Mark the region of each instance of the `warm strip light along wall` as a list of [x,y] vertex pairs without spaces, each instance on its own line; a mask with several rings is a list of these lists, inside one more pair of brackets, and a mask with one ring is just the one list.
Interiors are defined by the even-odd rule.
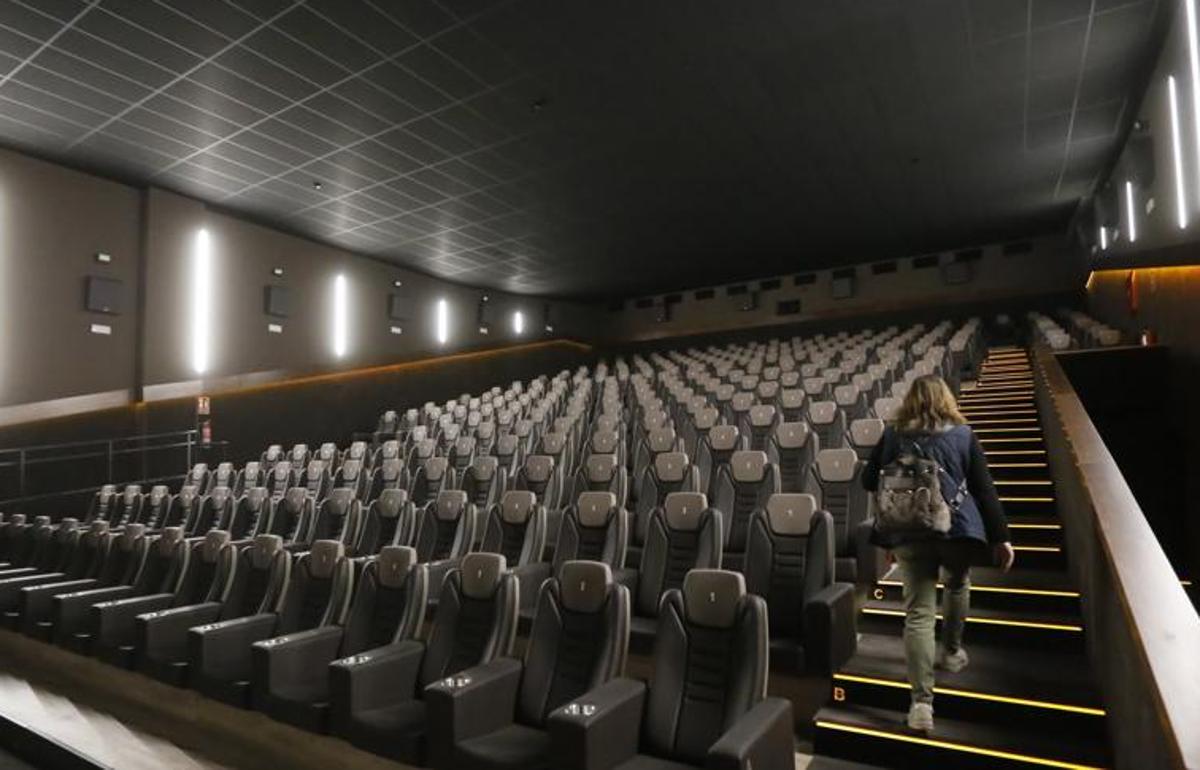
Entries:
[[1127,224],[1128,238],[1130,243],[1136,242],[1137,236],[1136,209],[1134,199],[1134,188],[1131,180],[1126,180],[1124,185],[1126,201]]
[[191,360],[193,372],[202,375],[208,371],[210,360],[212,259],[210,234],[206,228],[201,228],[196,233],[193,240],[191,295]]
[[1182,144],[1178,106],[1177,85],[1174,75],[1169,75],[1168,82],[1169,102],[1176,202],[1178,228],[1186,229],[1188,221],[1183,172]]
[[332,320],[333,340],[333,351],[336,357],[341,358],[345,356],[348,350],[348,314],[347,283],[344,274],[339,274],[334,277],[333,288],[333,316]]
[[435,321],[436,337],[439,344],[446,345],[449,339],[449,313],[447,301],[444,299],[439,299],[436,304],[436,316]]

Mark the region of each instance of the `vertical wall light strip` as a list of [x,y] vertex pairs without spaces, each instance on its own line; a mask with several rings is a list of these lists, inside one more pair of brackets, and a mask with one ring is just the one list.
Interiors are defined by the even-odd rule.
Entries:
[[1171,74],[1168,78],[1169,103],[1171,123],[1171,130],[1177,211],[1177,221],[1180,229],[1186,229],[1188,221],[1185,194],[1185,185],[1183,177],[1183,165],[1177,95],[1176,78]]
[[1107,250],[1108,246],[1107,227],[1101,225],[1099,228],[1099,243],[1101,251]]
[[200,228],[194,238],[192,260],[192,315],[191,319],[192,345],[192,368],[196,374],[203,374],[208,370],[210,354],[211,314],[211,242],[209,232],[204,228]]
[[524,317],[522,311],[519,310],[514,312],[513,317],[513,329],[516,335],[520,335],[524,333]]
[[1125,180],[1126,205],[1128,238],[1130,243],[1136,242],[1137,236],[1136,214],[1134,200],[1134,191],[1132,183],[1130,180]]
[[333,290],[333,350],[336,357],[341,358],[346,355],[348,347],[348,309],[346,280],[344,274],[339,274],[334,278]]
[[[1192,110],[1192,125],[1194,136],[1193,158],[1196,159],[1196,172],[1200,180],[1200,45],[1197,39],[1197,24],[1195,0],[1185,0],[1190,74],[1190,86]],[[1196,190],[1200,192],[1200,182],[1198,180]],[[1200,201],[1200,194],[1196,197]]]
[[448,342],[449,336],[449,322],[447,301],[444,299],[438,299],[436,307],[436,335],[438,343],[444,345]]

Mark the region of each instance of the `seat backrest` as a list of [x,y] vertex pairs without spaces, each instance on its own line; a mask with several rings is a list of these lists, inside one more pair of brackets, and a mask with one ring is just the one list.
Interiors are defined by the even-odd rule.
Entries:
[[584,492],[578,495],[576,503],[565,509],[558,533],[554,554],[554,561],[556,569],[568,560],[580,560],[601,562],[613,569],[620,569],[624,567],[630,525],[628,513],[619,503],[615,494],[608,492]]
[[557,506],[560,483],[560,476],[557,463],[553,457],[546,455],[529,455],[518,472],[514,484],[514,489],[533,491],[542,504],[548,507]]
[[289,489],[296,485],[297,479],[291,462],[286,460],[279,460],[270,471],[267,486],[273,497],[281,496]]
[[442,490],[453,488],[455,475],[454,470],[450,466],[448,457],[434,456],[425,460],[417,470],[414,476],[410,490],[410,496],[416,505],[423,506],[435,499]]
[[173,606],[185,606],[201,602],[221,602],[230,584],[238,554],[230,544],[229,533],[222,530],[211,530],[203,538],[190,542],[188,546],[190,554],[186,570],[174,590]]
[[[97,520],[108,520],[112,509],[112,505],[116,498],[117,494],[116,486],[112,484],[105,484],[94,494],[90,504],[88,513],[85,519],[85,524]],[[17,529],[24,523],[23,517],[20,522],[16,523]]]
[[246,463],[239,475],[237,483],[243,489],[261,486],[266,486],[267,474],[260,462],[256,461]]
[[729,465],[721,470],[712,504],[722,513],[725,526],[725,550],[731,552],[741,552],[745,550],[746,533],[752,513],[766,504],[767,498],[782,490],[779,470],[762,451],[744,450],[733,453]]
[[387,545],[380,550],[378,556],[368,561],[356,583],[353,599],[350,606],[339,652],[344,657],[399,641],[418,637],[422,626],[429,588],[428,566],[418,564],[415,550],[409,546]]
[[834,528],[835,551],[838,556],[849,555],[853,545],[854,531],[869,517],[869,496],[860,483],[862,465],[853,449],[843,448],[839,449],[823,449],[817,454],[809,475],[809,481],[805,491],[813,494],[819,507],[829,512],[832,517]]
[[113,510],[109,518],[117,527],[132,522],[137,522],[140,516],[144,498],[141,485],[131,484],[125,487],[113,503]]
[[351,560],[347,558],[344,544],[335,540],[315,540],[309,551],[299,555],[294,562],[285,591],[281,595],[277,610],[279,617],[278,632],[290,633],[328,625],[343,625],[352,596],[354,571]]
[[474,457],[470,464],[466,467],[461,488],[466,491],[471,502],[480,510],[486,511],[497,499],[503,492],[503,476],[499,472],[499,463],[495,457],[486,456]]
[[119,532],[109,532],[110,542],[97,577],[98,582],[104,586],[131,585],[146,556],[143,542],[146,537],[144,525],[138,524],[128,524]]
[[171,496],[167,485],[154,485],[146,496],[143,502],[140,522],[146,524],[147,528],[153,530],[159,528],[171,504]]
[[623,673],[628,647],[630,619],[630,596],[627,588],[613,582],[610,568],[605,564],[587,561],[569,561],[562,564],[556,575],[541,586],[525,655],[517,706],[517,719],[521,724],[540,726],[551,711]]
[[415,508],[409,499],[407,491],[402,489],[387,489],[382,492],[378,498],[371,503],[364,518],[354,551],[357,555],[370,555],[389,545],[405,545],[410,541],[415,523]]
[[765,698],[768,670],[767,608],[760,597],[747,593],[742,574],[716,569],[696,569],[687,574],[681,588],[668,591],[661,604],[655,650],[655,663],[643,713],[642,738],[644,750],[656,756],[699,766],[704,764],[711,745],[744,714]]
[[469,550],[475,539],[475,527],[476,517],[474,507],[461,490],[443,490],[434,500],[427,504],[421,514],[414,539],[414,545],[420,563],[459,558]]
[[779,423],[768,444],[768,456],[779,468],[781,480],[781,492],[802,492],[807,481],[808,473],[819,447],[819,439],[805,421]]
[[849,426],[847,436],[849,445],[856,453],[860,460],[867,460],[881,438],[886,425],[882,419],[874,418],[861,418],[852,421]]
[[181,526],[185,527],[185,533],[189,531],[197,515],[199,507],[203,500],[200,496],[197,488],[190,485],[184,485],[180,490],[178,494],[173,497],[166,511],[165,517],[160,520],[159,526]]
[[480,551],[504,554],[507,564],[517,567],[541,561],[545,546],[547,525],[545,508],[539,505],[533,492],[522,490],[512,490],[505,493],[498,504],[492,506],[488,514]]
[[329,495],[318,505],[312,533],[309,537],[313,543],[323,540],[335,541],[347,546],[355,541],[361,521],[361,502],[354,497],[351,490],[343,488],[330,491]]
[[142,559],[139,570],[133,580],[134,593],[138,595],[171,593],[187,568],[187,564],[190,557],[190,549],[181,527],[170,527],[162,530],[157,536],[144,538],[146,553]]
[[751,407],[747,414],[746,420],[750,449],[759,450],[765,450],[769,438],[778,420],[778,415],[775,406],[768,404],[759,404]]
[[518,587],[516,577],[508,571],[504,557],[498,554],[470,553],[463,557],[460,567],[449,572],[439,591],[439,599],[422,663],[418,683],[422,687],[444,677],[512,653],[518,618]]
[[688,492],[669,494],[662,507],[655,509],[649,523],[640,567],[635,612],[640,615],[650,617],[657,615],[660,596],[667,590],[680,587],[688,570],[703,568],[719,568],[721,564],[724,530],[721,512],[709,507],[704,493]]
[[193,465],[183,483],[189,485],[196,486],[203,493],[208,493],[210,486],[210,471],[207,463],[197,463]]
[[269,534],[280,536],[285,543],[295,542],[306,543],[310,541],[314,515],[314,502],[304,487],[291,487],[280,497],[271,499]]
[[270,498],[268,490],[264,487],[249,488],[238,501],[227,528],[233,540],[238,540],[258,534],[261,527],[265,526],[268,522],[270,514]]
[[211,529],[225,529],[231,517],[233,504],[233,497],[230,489],[226,487],[218,487],[205,497],[191,527],[186,530],[189,537],[201,536]]
[[804,609],[809,599],[834,582],[835,566],[832,518],[827,512],[819,510],[814,495],[782,493],[771,496],[764,508],[756,511],[750,524],[743,572],[748,591],[765,599],[769,612],[771,636],[799,639],[803,631]]
[[280,594],[288,583],[292,563],[291,554],[283,546],[283,539],[276,535],[265,534],[257,536],[252,543],[243,547],[238,555],[237,563],[232,574],[232,580],[222,598],[221,619],[229,619],[249,615],[275,611]]

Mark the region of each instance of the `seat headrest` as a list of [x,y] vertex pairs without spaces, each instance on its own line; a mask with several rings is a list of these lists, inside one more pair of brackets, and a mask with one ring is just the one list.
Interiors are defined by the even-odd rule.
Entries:
[[348,480],[354,480],[358,478],[362,468],[362,461],[358,459],[352,459],[348,458],[343,463],[341,467],[342,478]]
[[145,525],[138,523],[125,524],[123,531],[118,536],[122,548],[131,548],[136,541],[145,535]]
[[517,450],[519,437],[511,433],[504,433],[497,438],[494,452],[498,454],[506,455],[511,455]]
[[815,424],[829,424],[833,422],[836,417],[838,407],[836,403],[832,401],[813,401],[809,403],[808,412],[809,421]]
[[408,490],[392,488],[394,489],[384,489],[380,493],[374,504],[379,514],[385,518],[393,518],[399,515],[401,510],[408,500]]
[[347,488],[337,488],[339,489],[330,490],[325,499],[325,505],[331,508],[335,509],[344,514],[350,507],[354,499],[354,490]]
[[231,539],[231,533],[225,530],[211,530],[206,533],[202,542],[201,551],[201,556],[204,561],[210,563],[215,561],[219,552]]
[[176,544],[183,541],[184,535],[182,527],[169,527],[162,529],[154,545],[162,555],[170,555]]
[[753,393],[745,392],[738,392],[732,396],[731,403],[731,407],[734,411],[741,412],[748,411],[754,405],[755,397]]
[[425,460],[422,467],[423,467],[426,478],[432,481],[437,481],[442,479],[445,475],[449,466],[449,460],[445,457],[438,456],[436,457],[430,457]]
[[331,577],[339,560],[344,556],[345,550],[344,544],[336,540],[318,540],[312,543],[309,555],[309,571],[315,577],[323,579]]
[[156,503],[169,495],[169,488],[165,485],[156,485],[151,488],[149,495],[152,502]]
[[859,388],[855,385],[839,385],[834,388],[834,399],[837,404],[842,405],[851,405],[855,403],[859,396]]
[[455,440],[454,445],[454,450],[457,454],[464,455],[468,455],[474,453],[476,446],[476,442],[474,438],[469,436],[462,436]]
[[702,513],[707,509],[707,499],[705,494],[697,492],[674,492],[667,495],[665,499],[663,508],[667,524],[671,529],[678,530],[693,531],[699,528]]
[[780,424],[776,430],[775,439],[778,446],[784,449],[794,449],[804,447],[808,442],[812,431],[806,422],[786,422]]
[[416,457],[424,459],[435,456],[437,448],[436,440],[431,438],[425,438],[414,443],[414,450]]
[[802,382],[804,391],[810,395],[818,395],[824,392],[827,382],[823,376],[809,376],[804,378]]
[[232,497],[231,489],[226,486],[218,486],[209,493],[209,499],[214,506],[224,506]]
[[250,489],[246,490],[244,497],[248,505],[256,509],[261,507],[269,497],[268,489],[264,487],[255,487]]
[[293,487],[286,490],[283,496],[283,503],[291,509],[297,511],[301,509],[309,498],[306,489],[301,487]]
[[40,515],[35,517],[34,522],[34,527],[49,527],[51,522],[50,516],[46,515]]
[[184,485],[180,490],[176,498],[185,506],[190,505],[198,495],[198,487],[191,485]]
[[260,472],[261,466],[260,462],[256,461],[246,462],[243,471],[243,475],[248,478],[257,477]]
[[585,472],[587,480],[593,482],[610,482],[616,474],[618,465],[616,454],[593,454],[586,460]]
[[737,426],[729,425],[718,425],[710,429],[708,434],[709,438],[709,443],[712,449],[720,451],[727,451],[735,449],[739,442],[739,431]]
[[438,519],[449,521],[458,519],[464,512],[468,503],[468,498],[466,492],[461,490],[442,490],[434,501],[435,513]]
[[524,473],[527,480],[534,482],[541,482],[548,481],[552,475],[554,470],[555,464],[554,458],[546,455],[531,455],[525,460]]
[[348,461],[360,461],[364,459],[366,454],[366,443],[362,441],[355,441],[350,446],[347,452],[347,457]]
[[779,535],[796,536],[807,535],[810,531],[813,514],[818,508],[814,495],[803,493],[776,493],[769,498],[765,506],[769,528],[774,533]]
[[617,505],[617,499],[615,493],[599,491],[595,492],[589,491],[580,493],[577,504],[577,513],[581,525],[588,527],[598,527],[606,524],[610,513]]
[[310,476],[315,475],[319,475],[325,472],[326,464],[324,460],[318,459],[314,459],[309,462],[307,466],[307,474]]
[[412,566],[418,563],[416,552],[414,548],[407,546],[390,545],[382,547],[376,560],[379,584],[389,588],[399,588],[403,585]]
[[656,476],[659,480],[669,482],[678,482],[684,479],[689,467],[687,454],[681,452],[663,452],[655,457],[654,463]]
[[403,462],[397,458],[393,458],[381,461],[379,473],[384,482],[389,482],[394,481],[401,476],[404,468]]
[[816,464],[820,478],[824,481],[835,482],[847,482],[853,479],[858,461],[857,455],[853,449],[843,448],[841,449],[825,449],[818,452],[816,456]]
[[554,455],[558,454],[566,447],[567,438],[565,433],[557,432],[550,432],[543,435],[541,442],[541,446],[543,453]]
[[674,447],[676,442],[676,435],[673,427],[664,427],[652,430],[648,435],[647,442],[650,450],[656,453],[667,452],[671,451]]
[[619,440],[619,436],[617,432],[613,431],[598,431],[592,435],[590,444],[591,448],[594,453],[605,454],[611,454],[617,451]]
[[719,411],[714,407],[705,407],[700,409],[695,413],[694,422],[695,428],[699,431],[709,430],[716,425],[719,419]]
[[734,452],[730,459],[730,468],[734,480],[738,482],[758,482],[763,480],[769,461],[765,452],[759,451],[744,450]]
[[733,398],[736,391],[735,387],[731,384],[725,383],[718,386],[714,395],[717,401],[729,401]]
[[564,609],[582,613],[595,613],[604,607],[607,597],[608,589],[612,582],[612,575],[609,565],[600,562],[572,560],[562,563],[559,572],[560,595]]
[[528,521],[536,507],[537,503],[536,495],[532,491],[520,490],[505,491],[500,503],[500,514],[503,521],[514,524],[522,524]]
[[133,501],[132,499],[142,494],[142,489],[140,485],[130,484],[125,487],[123,491],[123,496],[127,502]]
[[496,427],[495,422],[483,421],[477,426],[476,434],[478,438],[488,439],[494,436]]
[[275,464],[273,471],[275,479],[285,481],[291,476],[291,465],[290,461],[281,461]]
[[850,425],[849,431],[852,443],[856,446],[861,447],[873,446],[878,443],[884,431],[885,425],[883,419],[873,418],[854,419]]
[[487,480],[492,479],[496,475],[498,468],[498,459],[492,456],[483,456],[474,458],[469,468],[470,473],[477,479],[482,480]]
[[884,397],[874,400],[873,409],[877,417],[885,421],[895,420],[895,416],[901,404],[901,399],[894,397]]
[[250,560],[253,567],[263,569],[269,567],[275,555],[283,550],[283,539],[278,535],[262,534],[256,536],[250,550]]
[[736,620],[739,603],[746,592],[744,577],[738,572],[715,569],[692,569],[685,575],[682,589],[686,616],[689,623],[705,627],[722,629],[731,627]]
[[475,599],[489,599],[494,595],[506,570],[506,560],[502,554],[474,552],[464,556],[461,563],[461,585],[464,596]]
[[[71,517],[65,517],[58,522],[58,529],[65,532],[75,530],[79,524],[78,519]],[[23,515],[13,515],[15,516],[9,517],[10,521],[15,521],[17,516],[21,516],[21,520],[16,523],[23,523]]]
[[769,426],[775,421],[776,410],[773,405],[760,405],[752,406],[749,412],[749,421],[751,425],[758,427]]

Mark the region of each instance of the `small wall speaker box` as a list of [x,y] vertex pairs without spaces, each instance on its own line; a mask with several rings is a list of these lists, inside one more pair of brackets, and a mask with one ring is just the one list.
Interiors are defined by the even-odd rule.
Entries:
[[756,291],[754,292],[748,292],[734,296],[733,301],[734,309],[740,312],[750,312],[755,310],[759,307],[760,293]]
[[290,305],[290,292],[286,287],[280,286],[269,285],[264,288],[264,312],[269,316],[283,318],[288,317]]
[[124,288],[122,280],[93,276],[87,276],[85,290],[85,308],[91,312],[119,315],[124,311]]
[[477,323],[481,326],[490,326],[494,319],[495,312],[492,310],[490,302],[481,299],[478,305],[477,314]]
[[969,283],[973,280],[974,274],[974,262],[952,262],[943,265],[941,269],[943,282],[949,285],[960,285]]
[[836,277],[831,280],[831,297],[838,300],[852,298],[855,294],[856,288],[854,276]]
[[409,303],[406,295],[401,292],[394,292],[389,294],[387,308],[388,318],[393,321],[407,321]]

